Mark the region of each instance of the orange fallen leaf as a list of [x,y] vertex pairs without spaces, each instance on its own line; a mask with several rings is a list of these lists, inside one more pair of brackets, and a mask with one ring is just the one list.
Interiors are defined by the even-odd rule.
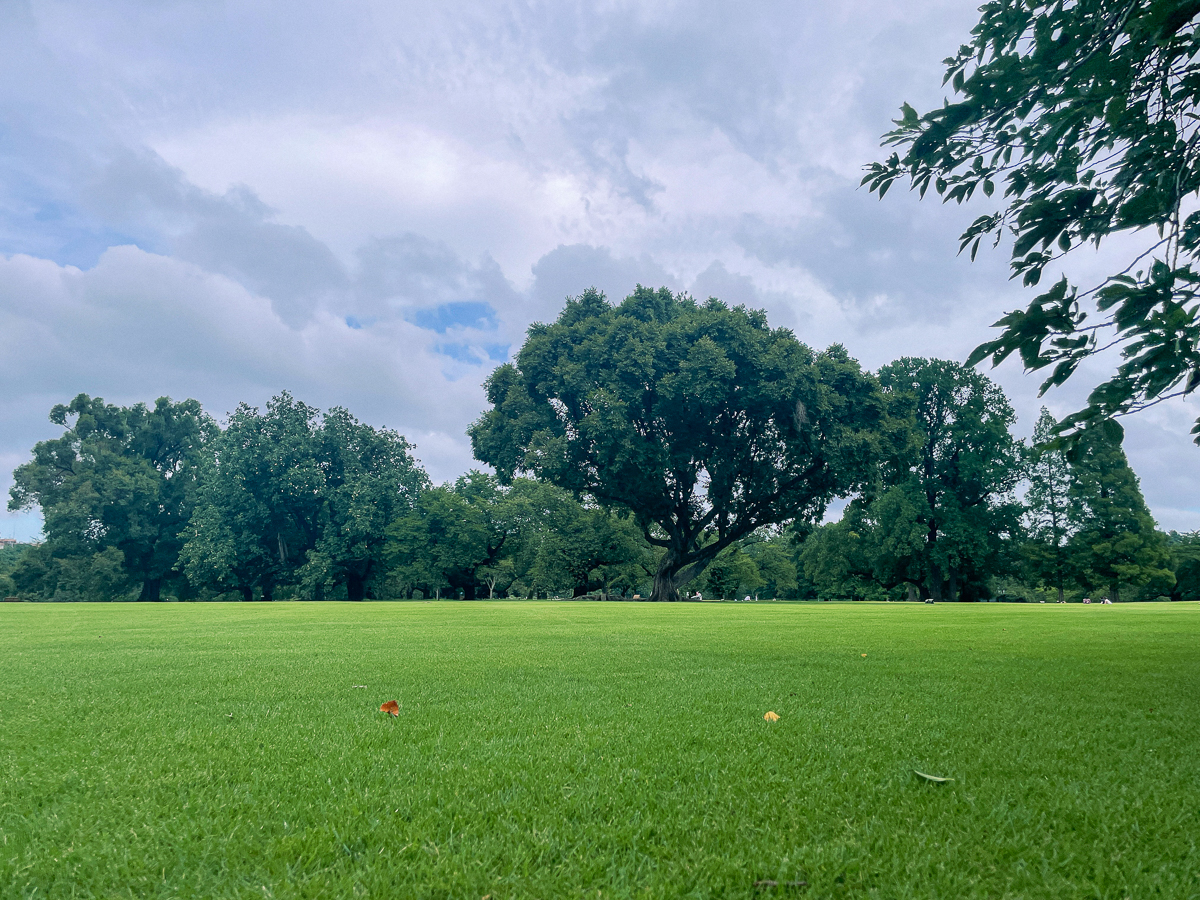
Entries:
[[773,711],[768,711],[763,717],[765,721],[771,722],[775,722],[779,720],[780,716]]
[[394,717],[398,717],[399,713],[399,703],[395,700],[390,700],[381,705],[380,710],[390,714]]

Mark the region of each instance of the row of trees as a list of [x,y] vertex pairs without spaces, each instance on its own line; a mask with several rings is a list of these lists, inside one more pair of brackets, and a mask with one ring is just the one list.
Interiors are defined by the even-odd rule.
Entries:
[[32,461],[16,469],[11,508],[41,507],[46,541],[26,551],[0,574],[6,590],[37,599],[206,599],[220,596],[334,598],[463,596],[635,590],[638,576],[646,578],[647,548],[629,519],[580,503],[563,489],[522,478],[505,487],[476,470],[447,485],[434,487],[400,434],[362,424],[342,408],[322,413],[284,393],[262,411],[242,404],[222,429],[194,400],[119,408],[83,394],[51,411],[51,420],[65,428],[62,437],[36,445]]
[[[360,423],[343,408],[322,413],[282,393],[262,411],[242,405],[222,428],[193,401],[121,408],[84,395],[50,413],[65,433],[34,448],[33,460],[17,469],[10,507],[43,509],[46,540],[4,576],[21,594],[46,598],[271,598],[466,597],[600,592],[674,599],[685,595],[959,599],[1052,591],[1060,599],[1082,590],[1129,598],[1179,592],[1191,538],[1169,539],[1157,531],[1122,451],[1119,426],[1092,428],[1066,452],[1051,441],[1054,420],[1044,412],[1030,449],[1012,436],[1013,410],[999,388],[983,375],[950,361],[905,358],[870,374],[838,347],[815,353],[755,312],[641,288],[616,307],[592,290],[569,302],[555,324],[534,326],[515,363],[499,367],[487,384],[492,407],[470,430],[477,456],[496,468],[496,476],[475,472],[434,488],[401,435]],[[851,497],[840,522],[820,525],[830,500]]]

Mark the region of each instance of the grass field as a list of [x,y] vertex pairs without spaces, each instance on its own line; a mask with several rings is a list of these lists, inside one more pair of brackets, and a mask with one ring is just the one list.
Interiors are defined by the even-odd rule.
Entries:
[[[0,897],[190,897],[567,898],[571,897],[1200,898],[1200,604],[1121,606],[496,603],[14,605],[0,606]],[[945,786],[922,782],[913,769],[955,778]],[[390,698],[402,706],[395,720],[377,709]]]

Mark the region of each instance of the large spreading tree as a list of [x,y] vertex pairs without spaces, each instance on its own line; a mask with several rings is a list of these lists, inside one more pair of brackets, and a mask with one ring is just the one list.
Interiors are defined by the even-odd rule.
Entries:
[[725,548],[763,526],[796,520],[819,521],[830,499],[848,494],[862,483],[875,457],[882,404],[875,381],[839,345],[817,353],[798,341],[789,330],[770,328],[763,313],[641,287],[615,307],[594,289],[568,301],[555,323],[533,325],[515,363],[499,366],[486,383],[491,408],[469,429],[475,454],[506,480],[526,472],[607,507],[631,510],[647,541],[664,550],[653,581],[652,600],[671,600]]
[[1107,279],[1081,289],[1063,276],[1033,298],[1027,309],[1009,313],[997,323],[1003,333],[974,351],[972,363],[990,356],[996,364],[1015,351],[1029,371],[1051,368],[1041,390],[1066,381],[1083,361],[1111,346],[1119,346],[1123,357],[1112,376],[1093,390],[1084,409],[1066,418],[1058,428],[1073,435],[1095,422],[1193,391],[1200,383],[1200,320],[1198,314],[1200,211],[1195,210],[1200,181],[1200,72],[1197,0],[993,0],[984,5],[971,41],[946,61],[946,77],[957,98],[922,115],[905,103],[896,129],[884,139],[901,150],[869,168],[863,181],[882,196],[895,181],[905,179],[923,196],[931,186],[946,201],[963,202],[978,194],[998,200],[997,209],[977,218],[961,238],[973,257],[981,241],[1012,235],[1012,271],[1031,287],[1062,257],[1087,244],[1098,246],[1115,235],[1139,235],[1121,246],[1133,248]]

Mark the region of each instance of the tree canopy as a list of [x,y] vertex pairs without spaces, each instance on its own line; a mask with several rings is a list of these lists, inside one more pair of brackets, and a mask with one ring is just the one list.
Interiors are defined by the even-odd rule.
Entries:
[[1043,407],[1033,433],[1033,446],[1027,452],[1025,472],[1029,485],[1025,500],[1026,540],[1022,548],[1030,574],[1042,584],[1055,590],[1059,601],[1063,601],[1065,586],[1074,579],[1075,570],[1069,540],[1079,529],[1078,509],[1071,496],[1074,475],[1066,452],[1054,445],[1055,418]]
[[831,498],[848,493],[861,483],[873,459],[882,404],[874,380],[839,346],[815,353],[785,329],[770,329],[762,312],[729,307],[714,298],[700,304],[686,296],[640,287],[616,307],[593,289],[569,301],[554,324],[532,326],[515,362],[499,367],[486,382],[490,408],[469,430],[476,457],[493,466],[503,480],[526,472],[604,505],[631,510],[647,541],[664,551],[654,579],[653,600],[677,600],[681,589],[727,547],[765,525],[797,519],[819,520]]
[[996,323],[1003,333],[976,349],[968,364],[990,357],[997,364],[1015,351],[1029,371],[1053,367],[1041,390],[1066,381],[1084,360],[1114,345],[1121,348],[1122,360],[1111,377],[1091,391],[1087,406],[1059,424],[1070,435],[1095,422],[1193,391],[1200,383],[1200,322],[1197,317],[1200,211],[1192,210],[1200,182],[1200,122],[1195,111],[1200,89],[1200,38],[1195,25],[1200,6],[1195,0],[993,0],[984,5],[970,42],[944,63],[956,100],[921,115],[907,103],[885,141],[902,149],[884,162],[871,164],[862,182],[881,195],[903,178],[923,196],[931,186],[946,201],[963,202],[977,195],[1002,198],[998,210],[978,217],[960,239],[973,258],[982,240],[1012,235],[1011,263],[1014,276],[1033,287],[1057,260],[1086,244],[1098,246],[1114,234],[1139,233],[1149,236],[1109,278],[1081,289],[1063,276],[1033,298],[1027,309],[1011,312]]
[[445,588],[462,593],[464,599],[474,600],[486,569],[496,566],[513,531],[512,508],[504,492],[492,476],[473,470],[450,485],[439,486],[424,492],[409,511],[395,520],[388,528],[385,552],[390,563],[399,569],[398,576],[425,593],[439,596]]
[[[1018,600],[1079,599],[1101,590],[1114,599],[1190,598],[1200,592],[1200,538],[1158,532],[1124,456],[1118,423],[1087,430],[1068,453],[1046,441],[1053,419],[1044,412],[1024,459],[1007,400],[991,380],[954,362],[905,358],[866,374],[838,348],[817,354],[751,312],[649,291],[614,308],[597,296],[594,313],[535,329],[525,355],[495,375],[510,386],[473,436],[510,455],[508,473],[474,472],[434,488],[402,435],[361,423],[343,408],[321,412],[283,392],[261,409],[241,404],[221,427],[191,401],[117,407],[84,395],[51,411],[64,435],[36,445],[32,460],[17,469],[11,505],[43,507],[46,542],[0,549],[2,596],[44,600],[241,599],[632,598],[679,596],[779,598]],[[851,490],[852,498],[838,522],[818,525],[830,497]],[[643,319],[632,313],[647,300],[659,306]],[[1021,504],[1014,486],[1021,477],[1030,485]]]
[[874,589],[910,585],[924,598],[955,600],[963,593],[978,597],[989,569],[994,568],[1004,539],[1015,532],[1020,508],[1011,494],[1021,475],[1020,446],[1008,430],[1016,417],[1001,390],[985,376],[951,361],[904,358],[880,369],[879,378],[889,404],[893,438],[873,484],[850,504],[840,523],[820,529],[803,548],[806,572],[818,585],[837,586],[861,582],[862,596],[874,596]]
[[1176,583],[1170,568],[1171,559],[1165,536],[1157,530],[1141,493],[1137,478],[1128,463],[1118,437],[1101,428],[1087,433],[1073,466],[1073,477],[1069,493],[1080,527],[1070,540],[1079,579],[1086,587],[1106,590],[1113,601],[1119,600],[1121,586],[1148,589],[1151,595],[1169,593]]
[[42,508],[46,546],[38,561],[54,579],[66,575],[66,584],[115,595],[136,584],[140,600],[159,600],[164,580],[178,574],[178,555],[195,500],[196,477],[204,443],[213,431],[212,423],[195,399],[176,403],[163,396],[151,408],[142,403],[122,408],[81,393],[68,404],[53,406],[49,419],[66,430],[59,438],[37,443],[32,460],[15,469],[9,509]]
[[307,594],[319,599],[329,587],[344,585],[349,599],[362,600],[381,562],[387,524],[410,507],[427,484],[427,476],[410,455],[411,445],[399,434],[360,423],[344,409],[334,408],[324,415],[285,392],[269,401],[265,413],[242,403],[214,443],[201,480],[200,499],[181,558],[193,583],[221,590],[236,590],[249,600],[256,586],[263,600],[271,599],[278,584],[305,584]]

